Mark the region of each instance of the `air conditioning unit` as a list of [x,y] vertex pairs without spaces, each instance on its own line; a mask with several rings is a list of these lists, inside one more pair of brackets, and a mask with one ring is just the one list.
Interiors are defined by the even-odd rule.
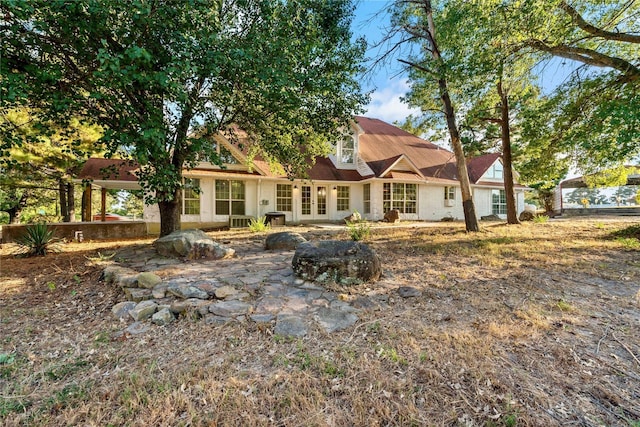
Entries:
[[448,207],[452,207],[454,206],[454,202],[456,202],[452,199],[446,199],[445,202],[445,206]]

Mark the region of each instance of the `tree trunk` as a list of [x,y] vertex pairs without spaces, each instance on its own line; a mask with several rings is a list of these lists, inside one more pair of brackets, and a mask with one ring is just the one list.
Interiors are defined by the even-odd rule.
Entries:
[[168,200],[159,201],[158,203],[160,214],[161,226],[160,233],[160,237],[170,234],[175,231],[180,230],[181,226],[181,220],[182,190],[178,188],[174,193],[173,200],[167,201]]
[[[449,94],[445,77],[440,77],[438,81],[440,92],[452,145],[456,159],[456,164],[459,182],[460,182],[466,230],[471,232],[475,232],[479,231],[479,226],[472,197],[470,182],[462,144],[456,122],[454,109]],[[434,59],[441,64],[442,60],[440,56],[438,47],[435,37],[435,26],[432,13],[431,5],[428,0],[425,4],[427,14],[429,34],[431,38],[432,48],[431,52]]]
[[18,223],[18,219],[21,212],[26,205],[30,194],[28,190],[24,190],[20,198],[15,205],[5,211],[9,214],[9,223],[14,224]]
[[517,208],[514,189],[513,178],[512,159],[510,133],[509,108],[509,104],[508,97],[502,86],[502,80],[498,80],[497,90],[500,97],[501,121],[500,119],[502,145],[503,169],[503,176],[505,192],[507,213],[507,224],[520,224],[517,213]]
[[69,217],[69,222],[75,222],[75,200],[74,187],[73,183],[66,183],[67,199],[67,213]]

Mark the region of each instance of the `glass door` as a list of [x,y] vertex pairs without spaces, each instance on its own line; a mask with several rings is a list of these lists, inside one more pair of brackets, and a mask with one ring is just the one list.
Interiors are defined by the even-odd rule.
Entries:
[[316,185],[301,185],[301,196],[300,200],[301,206],[301,219],[306,220],[313,220],[328,219],[327,187],[322,185],[314,186]]

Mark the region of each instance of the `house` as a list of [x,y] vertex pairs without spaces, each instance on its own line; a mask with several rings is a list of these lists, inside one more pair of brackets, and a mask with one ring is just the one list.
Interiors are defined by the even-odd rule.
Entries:
[[[289,180],[282,174],[274,173],[267,163],[257,158],[249,165],[243,152],[235,144],[221,136],[216,137],[217,148],[226,168],[202,162],[196,168],[184,172],[186,183],[201,188],[200,192],[186,188],[183,195],[182,224],[184,228],[243,225],[252,217],[258,217],[275,211],[283,214],[287,224],[292,223],[339,221],[356,210],[369,220],[381,220],[387,210],[398,209],[402,220],[440,220],[445,217],[464,218],[454,153],[380,120],[364,117],[356,117],[352,125],[351,134],[335,145],[335,152],[328,157],[318,158],[308,173],[308,179]],[[506,205],[503,181],[503,165],[499,154],[488,154],[469,160],[468,167],[477,216],[493,215],[506,216]],[[92,179],[94,187],[113,188],[122,182],[123,188],[129,188],[136,178],[130,173],[123,178],[121,173],[106,178],[95,171],[104,167],[105,159],[89,159],[79,179]],[[157,205],[145,207],[144,217],[151,233],[159,231],[160,217]],[[518,213],[524,209],[524,186],[515,184]]]

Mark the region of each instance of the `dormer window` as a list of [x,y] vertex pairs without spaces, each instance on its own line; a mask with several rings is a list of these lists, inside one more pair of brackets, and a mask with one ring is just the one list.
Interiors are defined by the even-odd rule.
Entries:
[[346,164],[353,164],[355,161],[355,141],[353,136],[347,136],[339,142],[338,147],[338,157],[341,163]]
[[502,179],[503,177],[503,165],[498,160],[492,167],[488,174],[489,178],[498,179]]

